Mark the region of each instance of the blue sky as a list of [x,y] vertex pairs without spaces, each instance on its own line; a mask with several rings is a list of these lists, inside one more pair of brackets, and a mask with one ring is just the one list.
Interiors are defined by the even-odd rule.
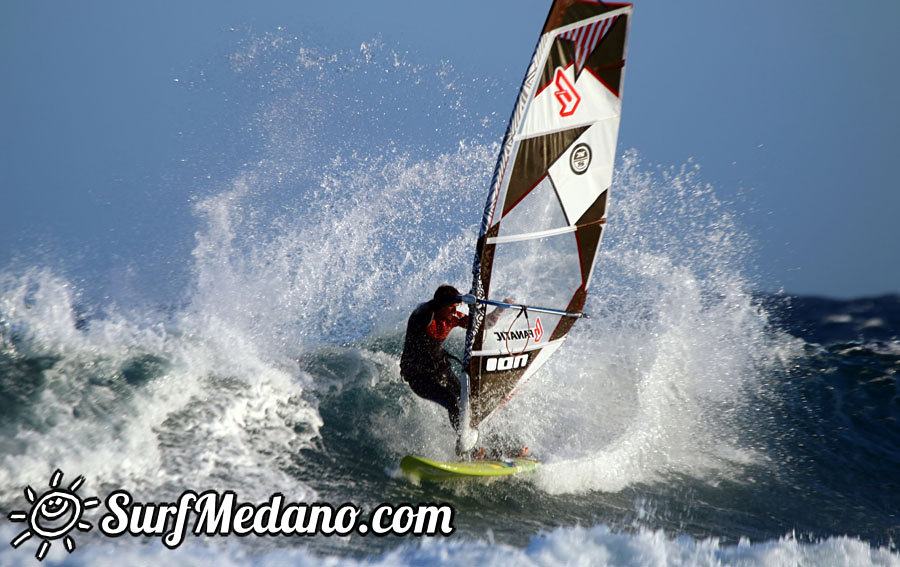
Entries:
[[[550,3],[544,1],[368,2],[312,3],[284,1],[84,2],[9,0],[0,7],[0,206],[0,266],[14,260],[33,264],[60,254],[105,268],[130,251],[174,257],[169,248],[190,247],[190,239],[161,233],[166,221],[186,226],[190,212],[185,200],[170,189],[190,181],[178,166],[185,153],[184,135],[221,141],[226,135],[215,130],[229,110],[221,103],[200,104],[173,79],[224,60],[247,35],[285,27],[337,49],[353,49],[377,35],[423,62],[447,60],[460,72],[518,85]],[[692,157],[723,200],[734,202],[759,246],[755,258],[762,289],[843,297],[900,292],[897,216],[900,200],[894,167],[900,129],[898,65],[900,2],[873,0],[863,3],[764,0],[752,3],[717,0],[636,0],[626,79],[620,149],[636,148],[648,162],[678,166]],[[511,100],[487,101],[506,116]]]

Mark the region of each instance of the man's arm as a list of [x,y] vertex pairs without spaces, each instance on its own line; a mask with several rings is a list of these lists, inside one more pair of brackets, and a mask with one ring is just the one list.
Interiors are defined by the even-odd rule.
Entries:
[[[498,306],[487,315],[485,319],[485,328],[490,328],[494,326],[497,322],[500,316],[506,309],[506,308]],[[512,303],[513,299],[506,298],[502,301],[505,303]]]

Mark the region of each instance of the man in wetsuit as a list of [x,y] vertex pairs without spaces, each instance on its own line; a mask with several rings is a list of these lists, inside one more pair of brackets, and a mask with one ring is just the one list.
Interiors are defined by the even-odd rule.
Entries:
[[459,402],[461,385],[450,364],[451,356],[442,347],[444,341],[454,327],[468,327],[468,316],[456,311],[456,307],[461,303],[459,291],[450,285],[440,285],[431,300],[421,304],[413,311],[408,320],[404,348],[400,361],[401,375],[419,397],[436,402],[448,410],[450,420],[455,429],[459,429]]
[[[459,409],[461,383],[449,364],[452,356],[441,347],[453,327],[468,327],[469,317],[455,310],[461,301],[459,292],[452,286],[442,285],[436,290],[432,299],[419,305],[409,317],[404,346],[400,364],[401,375],[418,396],[435,402],[447,409],[452,426],[459,432]],[[525,457],[529,452],[528,447],[514,442],[495,439],[491,457],[512,456]],[[486,316],[484,323],[487,329],[493,327],[505,309],[499,306]],[[487,453],[485,447],[478,447],[467,453],[457,444],[457,454],[467,454],[474,459],[484,459]],[[503,303],[511,303],[511,299],[506,298]]]

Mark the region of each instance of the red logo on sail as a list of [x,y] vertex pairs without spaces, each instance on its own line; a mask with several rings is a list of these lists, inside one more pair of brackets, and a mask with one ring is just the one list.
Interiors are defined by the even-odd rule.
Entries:
[[543,329],[542,324],[538,316],[535,323],[534,334],[535,342],[540,342],[543,335]]
[[569,81],[561,67],[557,67],[554,79],[557,90],[553,93],[562,107],[559,113],[561,117],[567,117],[573,115],[582,99],[573,84]]

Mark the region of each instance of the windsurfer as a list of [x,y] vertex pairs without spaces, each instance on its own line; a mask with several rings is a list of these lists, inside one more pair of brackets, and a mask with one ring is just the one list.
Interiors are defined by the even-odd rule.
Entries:
[[[437,288],[432,299],[419,305],[409,317],[404,346],[400,364],[401,375],[410,386],[414,393],[423,398],[438,403],[447,410],[454,429],[459,433],[461,383],[451,367],[450,360],[460,361],[444,350],[442,346],[453,327],[468,327],[469,316],[456,311],[457,306],[462,302],[459,291],[451,285],[442,285]],[[506,308],[497,307],[485,317],[485,328],[492,328]],[[480,447],[473,452],[474,459],[485,458],[485,447]],[[527,447],[522,447],[518,456],[524,456],[528,451]],[[513,300],[506,298],[503,302],[508,303]]]
[[410,386],[414,393],[423,398],[437,403],[448,410],[450,420],[455,430],[459,428],[459,413],[460,381],[451,368],[451,355],[441,347],[452,329],[456,327],[467,327],[469,317],[457,311],[456,307],[461,303],[459,290],[449,285],[442,285],[437,288],[432,299],[417,306],[408,319],[405,342],[400,364],[401,376]]

